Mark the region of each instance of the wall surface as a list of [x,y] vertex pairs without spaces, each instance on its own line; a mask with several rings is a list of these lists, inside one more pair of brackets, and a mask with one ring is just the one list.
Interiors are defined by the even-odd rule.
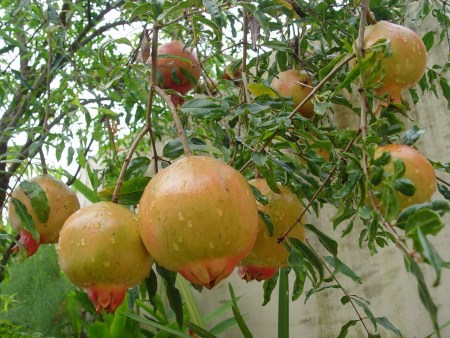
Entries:
[[[372,257],[367,249],[361,250],[358,246],[358,224],[355,224],[352,234],[342,239],[340,237],[342,227],[334,231],[330,219],[336,212],[330,208],[322,211],[319,218],[309,214],[308,222],[314,224],[320,229],[339,241],[339,257],[362,278],[364,284],[358,285],[340,274],[339,280],[350,293],[358,295],[370,301],[370,308],[376,317],[386,317],[403,332],[404,337],[424,337],[433,331],[430,319],[419,298],[415,277],[405,271],[401,251],[392,245]],[[348,303],[345,307],[339,302],[344,293],[338,289],[330,289],[314,295],[304,305],[304,295],[298,300],[290,304],[290,337],[315,338],[338,337],[341,326],[350,320],[357,319],[355,312]],[[277,337],[277,289],[273,293],[271,302],[262,308],[263,296],[262,284],[254,282],[248,284],[238,278],[236,271],[229,279],[224,281],[214,289],[197,295],[203,313],[206,314],[224,302],[229,301],[228,282],[232,283],[236,294],[241,297],[239,301],[240,308],[254,337]],[[435,161],[450,162],[450,116],[445,99],[437,100],[433,94],[425,93],[417,105],[413,106],[409,114],[409,125],[417,124],[428,130],[416,145],[427,157]],[[436,288],[430,287],[435,277],[432,269],[426,269],[425,275],[433,298],[439,309],[439,322],[443,323],[450,319],[450,272],[444,270],[440,286]],[[430,239],[444,260],[450,260],[450,230],[447,226],[437,237]],[[436,63],[443,65],[447,60],[448,47],[445,42],[432,48],[429,64]],[[338,124],[344,128],[359,126],[356,117],[348,114],[343,116],[337,116]],[[421,35],[430,30],[437,29],[426,22],[420,25],[407,21],[406,25],[412,28]],[[355,327],[351,328],[348,337],[368,337],[359,322]],[[220,335],[227,338],[243,336],[237,328]],[[381,337],[395,337],[390,332],[380,328]],[[450,182],[450,175],[438,172],[438,176]],[[314,247],[321,247],[311,235],[310,241]],[[443,337],[450,337],[450,328],[443,330]],[[410,8],[411,12],[417,13],[417,5]],[[434,198],[442,198],[438,192]],[[304,290],[309,290],[309,283]],[[404,97],[408,101],[408,93]],[[450,223],[447,216],[446,223]]]

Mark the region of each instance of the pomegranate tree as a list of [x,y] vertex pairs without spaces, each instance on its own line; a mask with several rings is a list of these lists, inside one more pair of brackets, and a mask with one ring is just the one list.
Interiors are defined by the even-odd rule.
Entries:
[[[8,209],[9,213],[9,221],[16,232],[20,232],[20,237],[19,241],[26,250],[27,256],[34,255],[40,244],[44,244],[57,243],[60,230],[68,217],[80,208],[79,200],[76,195],[66,184],[50,175],[41,175],[33,178],[18,185],[11,194],[11,197],[20,201],[26,208],[28,213],[32,218],[36,230],[39,234],[39,241],[35,240],[30,232],[25,229],[17,213],[14,203],[10,200]],[[41,205],[36,205],[32,200],[32,198],[41,199]],[[12,250],[16,251],[20,248],[17,246]],[[39,189],[43,193],[39,197]]]
[[[397,103],[401,103],[401,91],[412,87],[420,80],[424,73],[427,61],[426,48],[420,37],[413,31],[406,27],[385,21],[380,21],[375,24],[366,28],[364,36],[364,41],[363,45],[364,49],[368,49],[380,39],[389,39],[391,54],[380,54],[381,68],[376,76],[377,80],[381,80],[381,85],[374,90],[378,95],[383,96],[387,94],[392,102]],[[372,70],[366,75],[373,76]]]
[[[199,61],[196,52],[190,48],[186,47],[184,43],[178,40],[175,40],[159,46],[157,50],[158,57],[157,62],[158,82],[161,87],[177,91],[181,94],[184,95],[192,89],[193,89],[200,77],[201,71],[199,66],[193,67],[200,62]],[[172,100],[175,105],[182,104],[182,100],[176,95],[172,95]],[[150,57],[149,61],[150,65],[152,61]]]
[[190,282],[211,288],[231,273],[238,262],[249,253],[255,241],[258,230],[258,216],[255,198],[249,185],[240,173],[220,160],[202,156],[188,156],[177,161],[154,176],[145,189],[139,205],[139,214],[140,231],[145,245],[152,256],[160,265],[170,270],[178,272]]
[[[279,92],[283,96],[292,98],[293,104],[292,108],[296,108],[313,90],[313,85],[311,76],[305,71],[289,70],[277,74],[279,75],[274,77],[270,85]],[[310,99],[297,111],[307,118],[311,118],[314,114],[314,106]]]
[[[298,197],[287,188],[280,185],[278,185],[280,192],[276,193],[271,190],[265,179],[259,178],[249,182],[254,186],[265,196],[268,198],[268,203],[264,205],[258,202],[257,205],[258,209],[269,216],[273,225],[273,234],[271,236],[265,223],[260,217],[259,222],[260,229],[255,244],[249,255],[242,260],[238,272],[239,276],[247,281],[257,280],[258,281],[269,279],[276,273],[279,268],[287,267],[287,262],[288,252],[283,244],[278,243],[278,238],[282,236],[296,221],[303,211],[304,207]],[[303,226],[305,220],[303,216],[301,221],[292,230],[289,234],[289,237],[297,238],[301,240],[305,240],[305,230]]]
[[110,202],[100,202],[81,209],[72,215],[65,223],[60,234],[58,252],[59,261],[61,268],[68,278],[76,285],[87,290],[88,295],[98,311],[114,312],[123,301],[126,293],[126,289],[140,282],[149,274],[152,263],[152,259],[144,246],[140,237],[137,216],[124,206]]
[[408,196],[397,190],[397,196],[400,208],[403,209],[413,204],[422,203],[429,201],[436,190],[436,178],[434,170],[432,166],[426,157],[418,151],[410,146],[398,144],[390,144],[388,145],[377,147],[374,158],[379,158],[384,152],[389,152],[391,157],[389,161],[384,167],[384,171],[389,174],[394,173],[394,166],[393,161],[397,159],[401,160],[405,167],[405,172],[402,177],[410,180],[415,186],[416,190],[412,196]]

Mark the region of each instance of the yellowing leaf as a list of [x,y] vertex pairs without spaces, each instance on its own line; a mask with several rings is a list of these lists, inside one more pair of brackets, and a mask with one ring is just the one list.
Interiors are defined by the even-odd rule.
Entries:
[[272,89],[262,84],[249,84],[248,87],[249,92],[253,95],[255,96],[268,95],[275,98],[278,97],[277,93]]

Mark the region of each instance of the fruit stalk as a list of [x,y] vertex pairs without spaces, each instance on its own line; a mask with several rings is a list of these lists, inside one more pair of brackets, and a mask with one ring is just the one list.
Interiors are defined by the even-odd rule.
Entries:
[[185,132],[178,114],[177,110],[174,105],[170,97],[166,94],[164,90],[156,86],[152,86],[157,94],[165,101],[172,113],[173,118],[177,129],[178,135],[180,138],[184,150],[184,154],[187,156],[191,156],[192,155],[191,148],[190,150],[188,139]]

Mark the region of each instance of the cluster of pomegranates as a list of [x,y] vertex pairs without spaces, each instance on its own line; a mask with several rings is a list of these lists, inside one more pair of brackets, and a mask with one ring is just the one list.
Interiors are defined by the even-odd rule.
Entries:
[[[44,217],[38,211],[29,193],[19,186],[12,194],[13,199],[21,201],[34,221],[40,239],[35,238],[23,227],[14,203],[9,204],[10,223],[21,235],[20,242],[29,255],[35,254],[39,244],[58,243],[58,255],[62,270],[73,283],[85,289],[98,311],[112,312],[122,303],[127,289],[143,280],[148,274],[154,259],[160,265],[181,275],[193,283],[211,288],[228,276],[239,265],[239,274],[245,281],[270,279],[278,269],[287,265],[287,249],[276,240],[296,222],[303,211],[303,205],[296,195],[283,186],[278,186],[279,192],[272,191],[264,179],[258,178],[248,183],[240,173],[222,161],[204,156],[187,156],[177,161],[154,176],[147,186],[140,201],[137,215],[125,207],[111,202],[100,202],[81,209],[75,194],[63,183],[46,174],[29,180],[45,193],[49,211]],[[404,28],[385,22],[380,22],[368,28],[365,43],[365,49],[383,36],[391,39],[391,54],[380,59],[385,70],[380,76],[381,86],[377,89],[380,95],[389,94],[394,101],[398,99],[401,88],[408,88],[418,80],[423,72],[425,52],[420,40]],[[160,46],[157,68],[161,87],[175,90],[183,95],[193,88],[200,75],[197,56],[179,40]],[[404,177],[412,181],[418,190],[409,197],[398,193],[401,208],[429,200],[435,189],[434,171],[427,159],[411,147],[400,145],[391,145],[377,148],[376,156],[389,151],[392,159],[402,159],[406,169]],[[297,107],[313,89],[311,76],[303,71],[290,70],[279,73],[272,81],[271,86],[283,96],[292,96],[293,108]],[[288,236],[304,240],[303,218]],[[256,201],[250,183],[267,197],[267,204],[263,205]],[[306,117],[313,117],[314,111],[310,100],[298,110]],[[269,233],[267,226],[259,216],[259,211],[269,216],[273,224],[273,233]],[[392,160],[383,167],[387,173],[392,172]],[[175,95],[171,99],[181,104],[179,96]],[[409,58],[402,56],[405,49]],[[232,73],[234,81],[239,75]]]

